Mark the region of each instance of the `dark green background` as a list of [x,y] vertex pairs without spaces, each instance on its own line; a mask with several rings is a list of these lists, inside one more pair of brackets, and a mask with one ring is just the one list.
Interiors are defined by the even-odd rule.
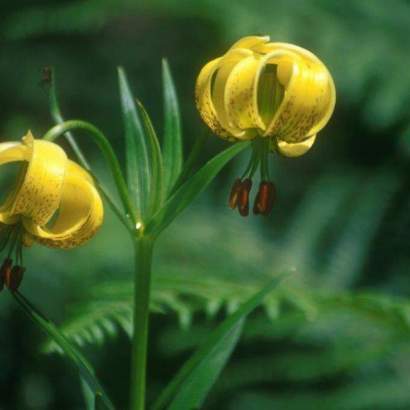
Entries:
[[[122,159],[123,155],[122,125],[115,67],[124,65],[136,95],[143,101],[161,136],[162,118],[161,58],[169,58],[181,105],[185,152],[205,129],[196,112],[193,95],[196,75],[204,63],[224,52],[239,37],[252,34],[269,34],[272,40],[296,43],[318,54],[333,74],[337,91],[336,111],[329,124],[320,134],[312,151],[297,160],[274,157],[274,176],[279,196],[271,217],[242,219],[225,206],[231,182],[241,173],[248,155],[234,161],[160,240],[153,269],[161,274],[186,273],[243,283],[290,268],[295,271],[292,279],[302,294],[287,297],[278,320],[270,321],[262,311],[252,317],[239,347],[204,409],[406,409],[410,407],[410,359],[405,306],[410,290],[410,197],[409,182],[410,128],[409,124],[410,88],[410,2],[406,0],[288,1],[199,0],[195,1],[18,1],[0,3],[0,133],[2,141],[18,139],[29,129],[39,137],[52,126],[46,93],[40,84],[42,67],[53,64],[57,73],[57,85],[64,117],[87,119],[105,131]],[[4,291],[0,296],[0,409],[84,409],[80,383],[74,370],[60,356],[39,354],[43,335],[33,326]],[[131,246],[109,211],[102,232],[83,248],[66,252],[35,247],[26,251],[27,274],[21,290],[57,323],[65,322],[73,308],[95,284],[114,277],[129,278],[132,270]],[[153,316],[149,383],[151,398],[213,324],[198,309],[191,330],[181,330],[176,313]],[[121,330],[103,346],[88,345],[85,349],[120,410],[127,408],[129,339]],[[353,298],[361,291],[377,294],[379,308],[363,314],[364,301],[330,319],[326,316],[331,307],[318,303],[319,316],[309,316],[310,306],[303,294],[318,290]],[[112,185],[95,146],[85,137],[80,142],[103,180]],[[211,135],[200,160],[203,161],[227,145]],[[396,299],[399,307],[383,309],[383,297]]]

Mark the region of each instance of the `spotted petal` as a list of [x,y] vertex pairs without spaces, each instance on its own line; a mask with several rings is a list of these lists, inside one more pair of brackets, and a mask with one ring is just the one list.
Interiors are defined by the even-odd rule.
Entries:
[[8,196],[5,202],[0,208],[0,223],[5,224],[14,224],[21,220],[27,232],[24,239],[26,244],[34,240],[50,246],[65,248],[76,246],[81,244],[91,237],[101,225],[103,217],[103,208],[101,199],[89,174],[77,164],[68,160],[63,150],[57,145],[51,142],[34,139],[29,132],[20,143],[0,143],[0,165],[12,162],[22,162],[22,167],[14,188]]

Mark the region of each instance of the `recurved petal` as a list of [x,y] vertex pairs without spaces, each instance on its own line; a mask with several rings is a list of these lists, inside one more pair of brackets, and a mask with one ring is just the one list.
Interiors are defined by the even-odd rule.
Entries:
[[281,47],[295,52],[303,56],[306,61],[312,62],[315,66],[320,67],[320,76],[326,77],[327,81],[327,87],[325,91],[326,98],[321,99],[322,106],[321,115],[318,120],[317,124],[310,130],[309,134],[315,133],[324,127],[333,113],[336,101],[336,91],[334,81],[332,76],[324,63],[314,54],[308,50],[292,44],[286,43],[270,43],[275,47]]
[[277,149],[278,152],[284,156],[289,157],[297,157],[302,155],[306,153],[313,145],[316,139],[316,135],[314,135],[301,142],[295,143],[289,143],[285,141],[278,139],[271,139],[271,150]]
[[245,49],[253,49],[257,47],[261,47],[262,45],[267,43],[270,39],[270,37],[268,36],[247,36],[242,38],[232,45],[230,49],[231,50],[240,48]]
[[245,134],[245,130],[237,127],[230,120],[228,116],[228,105],[227,82],[229,77],[237,65],[241,63],[245,59],[252,56],[252,52],[244,49],[234,49],[227,52],[221,60],[219,61],[212,88],[212,100],[218,120],[221,125],[228,133],[237,138],[243,138]]
[[93,236],[101,225],[103,220],[103,205],[99,194],[91,181],[91,177],[85,178],[84,175],[85,171],[73,162],[69,161],[62,191],[61,201],[56,218],[49,226],[43,226],[36,224],[31,220],[27,218],[23,218],[23,223],[26,229],[32,236],[34,240],[48,246],[60,248],[71,248],[82,244]]
[[336,98],[334,82],[325,65],[312,53],[300,47],[286,43],[269,43],[257,46],[257,51],[278,64],[278,79],[285,87],[285,96],[280,107],[267,130],[265,135],[275,135],[288,142],[301,142],[309,135],[315,134],[325,126],[333,112]]
[[214,59],[203,67],[197,79],[195,90],[196,104],[201,117],[203,120],[214,133],[219,136],[226,139],[230,139],[230,138],[227,132],[222,126],[218,120],[212,98],[212,92],[211,87],[213,78],[221,58]]
[[[330,106],[330,90],[329,75],[324,66],[307,60],[291,51],[272,52],[272,59],[279,61],[278,78],[283,84],[285,88],[285,95],[280,106],[266,132],[266,135],[275,136],[284,141],[291,142],[301,142],[309,135],[321,129],[327,122],[329,110],[333,112],[333,106]],[[322,121],[325,116],[327,116],[326,122]]]
[[258,107],[257,91],[258,81],[257,83],[260,61],[252,56],[250,56],[243,59],[236,64],[231,71],[226,81],[225,90],[225,109],[228,122],[238,129],[243,130],[257,128],[264,130],[265,126],[259,114]]
[[[30,148],[19,142],[6,142],[4,143],[0,143],[0,165],[2,165],[13,162],[19,162],[28,161],[31,155],[31,148]],[[11,224],[15,223],[18,218],[18,216],[12,214],[11,209],[15,198],[15,194],[17,187],[15,187],[11,193],[7,197],[4,203],[0,207],[0,222],[6,224]],[[24,175],[25,169],[21,169],[20,175]]]
[[15,191],[13,200],[10,206],[10,213],[17,215],[21,215],[32,220],[37,224],[44,224],[48,222],[59,206],[63,183],[66,170],[67,158],[65,152],[57,145],[48,141],[34,140],[31,135],[26,136],[25,143],[31,151],[31,156],[27,165],[27,169],[23,173]]

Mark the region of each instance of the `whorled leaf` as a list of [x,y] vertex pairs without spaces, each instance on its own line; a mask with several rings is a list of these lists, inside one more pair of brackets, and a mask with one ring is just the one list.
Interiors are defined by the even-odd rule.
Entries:
[[155,211],[155,207],[159,205],[162,194],[162,155],[160,150],[159,143],[149,117],[141,104],[136,105],[133,95],[129,86],[125,71],[119,67],[118,72],[126,145],[126,160],[127,180],[130,193],[134,206],[137,218],[137,222],[143,222]]
[[164,105],[164,132],[162,146],[164,169],[164,181],[165,191],[169,192],[175,183],[182,170],[183,157],[182,134],[181,121],[178,100],[175,87],[169,65],[166,59],[162,59],[162,66],[163,93]]
[[156,235],[168,226],[176,217],[181,212],[192,202],[195,197],[203,191],[229,161],[242,151],[249,146],[250,142],[241,142],[233,145],[218,154],[210,160],[198,171],[190,178],[165,202],[160,210],[149,221],[146,227],[146,234]]

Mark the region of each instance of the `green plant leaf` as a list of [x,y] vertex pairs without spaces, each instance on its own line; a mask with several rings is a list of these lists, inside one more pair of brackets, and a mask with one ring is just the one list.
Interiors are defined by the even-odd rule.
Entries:
[[[71,147],[79,162],[92,176],[99,190],[102,194],[110,207],[126,228],[129,228],[129,221],[126,219],[107,188],[103,186],[96,176],[93,172],[90,165],[71,131],[67,131],[64,136]],[[51,116],[56,124],[61,124],[65,122],[61,111],[57,94],[55,73],[55,69],[52,67],[47,67],[43,70],[48,70],[50,78],[49,87],[49,104]]]
[[81,377],[95,395],[101,395],[101,399],[108,410],[115,410],[114,406],[96,377],[91,365],[83,356],[67,339],[58,329],[57,327],[42,314],[19,292],[11,293],[20,306],[33,322],[37,325],[53,340],[77,368]]
[[264,299],[278,284],[282,278],[282,275],[272,280],[257,293],[245,302],[235,313],[230,316],[212,332],[204,343],[183,366],[166,388],[154,404],[152,410],[161,410],[170,403],[169,410],[190,410],[196,408],[201,405],[207,394],[224,367],[238,340],[245,317],[262,303]]
[[139,103],[137,108],[124,71],[121,67],[118,70],[120,92],[125,133],[126,147],[126,160],[127,180],[130,193],[136,213],[137,218],[137,222],[146,220],[155,210],[152,204],[158,204],[157,198],[162,195],[162,162],[161,153],[157,137],[145,109]]
[[95,402],[94,409],[97,410],[105,410],[106,408],[101,393],[97,393],[95,396]]
[[174,185],[182,170],[183,157],[182,134],[179,107],[176,91],[167,59],[162,59],[162,66],[163,91],[164,105],[164,134],[162,147],[164,167],[164,179],[165,191],[168,193]]
[[80,377],[81,386],[83,394],[84,402],[86,409],[87,410],[94,410],[95,408],[95,396],[93,392],[90,388],[88,384],[85,380],[80,373],[79,377]]
[[146,234],[157,234],[170,224],[172,220],[190,204],[196,196],[202,192],[212,181],[224,166],[233,158],[242,151],[249,146],[250,142],[242,142],[235,144],[218,154],[210,160],[186,182],[165,202],[163,206],[149,221],[146,227]]
[[188,410],[196,408],[200,406],[219,376],[225,366],[238,342],[242,331],[245,320],[242,318],[220,339],[206,355],[203,359],[185,380],[178,393],[168,408],[170,410]]
[[151,194],[149,200],[149,215],[151,215],[159,209],[163,201],[163,167],[162,156],[157,136],[151,120],[145,108],[141,102],[137,99],[137,108],[143,123],[145,132],[152,144],[152,160],[151,164],[152,174],[152,179]]
[[[57,95],[56,84],[56,78],[55,69],[52,67],[47,67],[43,70],[49,70],[50,81],[49,86],[49,102],[50,112],[52,117],[56,124],[60,124],[64,122],[64,119],[61,112]],[[90,170],[91,168],[83,153],[81,149],[77,143],[72,133],[69,131],[64,134],[64,135],[78,159],[81,164],[85,169]]]
[[86,410],[107,410],[107,408],[104,402],[104,398],[102,394],[98,391],[95,395],[93,391],[92,391],[87,383],[84,379],[84,378],[80,376],[80,379],[84,398],[84,402],[86,407]]

